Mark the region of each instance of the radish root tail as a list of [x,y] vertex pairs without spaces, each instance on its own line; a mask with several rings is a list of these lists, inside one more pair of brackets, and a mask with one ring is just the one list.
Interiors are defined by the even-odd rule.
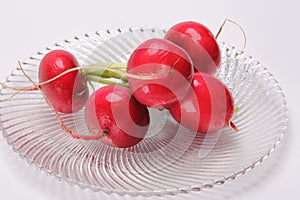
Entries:
[[231,121],[230,122],[229,120],[228,125],[236,134],[238,131],[238,129],[236,125]]
[[215,37],[216,41],[217,40],[221,32],[222,32],[223,28],[227,22],[229,22],[233,24],[238,27],[241,31],[243,35],[244,41],[244,42],[243,46],[242,51],[244,51],[246,47],[247,41],[246,33],[242,26],[236,22],[232,20],[227,18],[227,19],[224,20],[217,33]]

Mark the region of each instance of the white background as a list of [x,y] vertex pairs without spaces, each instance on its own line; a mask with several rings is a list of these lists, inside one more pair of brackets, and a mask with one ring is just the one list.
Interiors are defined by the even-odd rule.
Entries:
[[[242,25],[247,34],[247,47],[245,51],[263,63],[276,77],[285,92],[289,111],[289,124],[286,136],[281,146],[261,165],[251,172],[215,189],[184,195],[163,197],[158,199],[232,199],[247,200],[254,199],[258,200],[273,199],[298,199],[300,194],[298,186],[300,175],[300,131],[299,120],[300,102],[299,88],[300,82],[299,71],[299,52],[300,39],[299,14],[300,6],[298,2],[289,0],[283,1],[276,0],[268,1],[253,0],[249,1],[234,1],[230,0],[222,1],[197,1],[185,0],[161,1],[157,0],[145,1],[106,1],[94,0],[76,1],[51,0],[46,1],[34,0],[19,1],[0,1],[0,81],[4,81],[6,76],[16,67],[17,61],[25,59],[39,50],[58,41],[88,32],[110,28],[137,26],[151,26],[168,27],[180,21],[189,20],[194,20],[204,23],[215,33],[225,18],[230,18]],[[81,190],[76,186],[72,186],[48,176],[43,172],[37,171],[34,166],[30,166],[15,153],[0,136],[0,199],[18,200],[16,199],[46,200],[55,199],[60,200],[121,199],[118,196],[92,192],[88,190]],[[234,25],[229,24],[225,27],[220,39],[240,48],[243,44],[242,35]]]

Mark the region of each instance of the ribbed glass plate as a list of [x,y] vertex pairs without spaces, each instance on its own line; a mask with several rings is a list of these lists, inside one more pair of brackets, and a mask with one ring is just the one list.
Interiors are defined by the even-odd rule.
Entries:
[[[183,193],[210,188],[217,184],[222,184],[243,174],[262,162],[275,148],[280,142],[287,124],[287,111],[286,104],[282,90],[270,72],[257,61],[234,48],[220,43],[222,54],[222,65],[217,75],[228,87],[232,92],[238,111],[234,114],[233,121],[239,129],[238,134],[227,128],[218,133],[206,135],[200,134],[196,136],[177,124],[166,111],[151,110],[151,122],[149,131],[145,139],[136,146],[126,149],[119,149],[106,146],[96,141],[85,141],[73,139],[62,130],[52,111],[43,98],[39,91],[24,92],[7,101],[0,103],[0,122],[3,134],[9,145],[25,159],[48,173],[68,182],[95,191],[103,191],[109,193],[150,196]],[[39,62],[46,53],[54,49],[65,49],[75,55],[82,67],[89,64],[115,61],[120,62],[126,62],[131,53],[139,44],[148,39],[155,37],[162,38],[166,32],[162,29],[149,28],[108,30],[69,39],[42,50],[23,62],[23,67],[36,83]],[[78,132],[84,134],[88,133],[84,120],[83,111],[74,114],[62,115],[64,122]],[[17,67],[7,78],[6,83],[11,86],[21,87],[31,85]],[[13,92],[2,88],[0,92],[1,99],[9,97]]]

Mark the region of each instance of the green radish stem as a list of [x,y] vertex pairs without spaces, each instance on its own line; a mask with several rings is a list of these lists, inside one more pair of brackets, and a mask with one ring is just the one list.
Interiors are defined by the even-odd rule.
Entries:
[[[125,82],[127,82],[127,77],[123,74],[127,72],[126,71],[127,64],[126,63],[122,63],[114,62],[115,63],[104,64],[106,63],[101,63],[97,64],[89,65],[81,70],[84,75],[92,75],[99,76],[103,78],[114,78],[119,79]],[[103,66],[103,68],[98,67],[100,66]],[[110,68],[109,69],[109,70],[106,69]],[[114,71],[115,70],[117,71]]]
[[91,88],[94,93],[96,91],[96,89],[91,80],[89,80],[87,81]]
[[[13,90],[20,91],[31,91],[38,90],[40,86],[44,85],[53,81],[71,72],[80,70],[80,72],[84,74],[87,78],[88,81],[96,81],[102,83],[113,85],[120,84],[124,84],[124,86],[127,86],[127,81],[128,77],[135,79],[146,80],[150,80],[157,79],[168,76],[170,74],[167,72],[155,73],[148,75],[139,75],[131,74],[126,72],[126,63],[110,63],[109,65],[105,64],[97,64],[89,65],[84,67],[80,67],[72,68],[63,72],[60,74],[46,81],[41,83],[37,83],[33,86],[24,87],[20,88],[14,88],[7,85],[3,83],[1,83],[2,87]],[[104,80],[108,78],[115,78],[121,80],[123,83],[116,82],[108,80]],[[101,78],[96,78],[94,77],[98,76]],[[90,78],[91,80],[88,79]]]
[[100,83],[107,85],[120,85],[125,87],[129,87],[128,83],[120,82],[120,83],[109,80],[105,78],[100,77],[102,76],[92,75],[86,75],[87,80]]

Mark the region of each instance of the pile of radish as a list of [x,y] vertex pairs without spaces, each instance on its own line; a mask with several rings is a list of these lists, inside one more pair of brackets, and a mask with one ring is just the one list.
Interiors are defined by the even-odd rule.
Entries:
[[[133,51],[128,61],[127,65],[115,67],[103,68],[95,66],[80,67],[72,54],[63,50],[54,50],[45,55],[39,66],[39,83],[35,85],[35,89],[41,90],[46,100],[56,113],[72,113],[84,109],[85,120],[90,136],[75,134],[72,130],[68,129],[58,117],[64,130],[76,139],[97,140],[107,145],[122,148],[132,147],[141,141],[147,133],[150,121],[148,108],[167,109],[176,121],[188,129],[201,133],[211,133],[222,129],[227,126],[237,130],[231,120],[234,110],[234,102],[231,94],[227,87],[218,79],[214,75],[220,65],[221,53],[215,38],[208,28],[199,23],[190,21],[177,24],[169,29],[163,39],[153,38],[144,42]],[[101,87],[90,94],[88,82],[97,81],[108,85]],[[121,80],[118,82],[110,81],[112,77]]]

